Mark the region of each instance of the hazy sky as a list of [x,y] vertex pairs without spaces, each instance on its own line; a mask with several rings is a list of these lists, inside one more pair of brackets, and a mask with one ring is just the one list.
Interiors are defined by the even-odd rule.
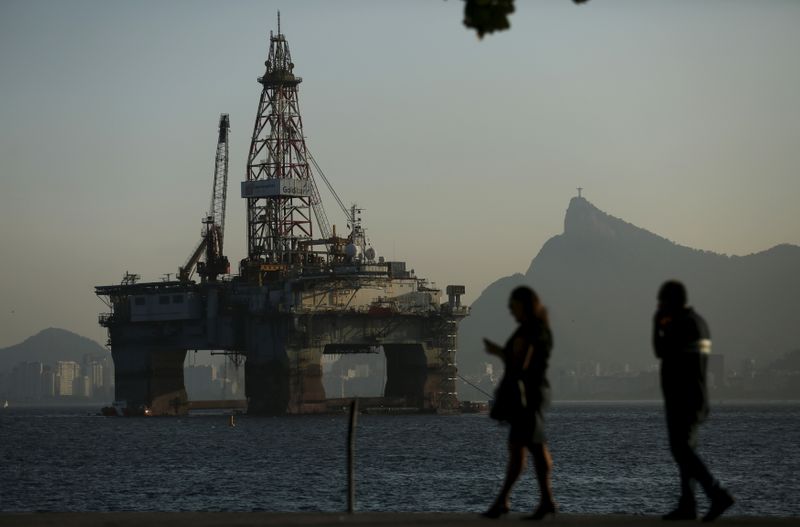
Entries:
[[[232,131],[226,250],[232,263],[246,255],[244,203],[238,194],[258,101],[270,30],[275,28],[277,9],[300,77],[300,103],[308,145],[345,202],[363,205],[365,225],[378,255],[401,260],[438,285],[465,283],[470,302],[495,278],[525,270],[544,242],[562,231],[564,212],[578,185],[598,208],[684,245],[730,254],[749,254],[786,242],[800,245],[800,61],[800,2],[789,0],[595,0],[578,7],[569,0],[518,0],[511,30],[480,40],[462,25],[463,2],[458,0],[392,1],[132,1],[0,0],[0,346],[12,345],[48,326],[61,327],[105,342],[95,316],[106,308],[93,292],[93,286],[119,282],[126,269],[152,281],[177,270],[197,243],[210,199],[218,115],[229,112]],[[325,203],[331,222],[343,228],[344,218],[330,199]]]

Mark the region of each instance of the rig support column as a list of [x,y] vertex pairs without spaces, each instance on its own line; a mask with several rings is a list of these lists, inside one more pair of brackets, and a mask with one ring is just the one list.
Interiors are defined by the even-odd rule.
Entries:
[[131,345],[123,348],[113,347],[112,352],[116,374],[115,399],[125,401],[129,409],[135,413],[149,409],[152,415],[182,415],[188,413],[188,398],[184,383],[183,367],[186,351],[171,349],[157,349],[149,347]]
[[322,381],[322,369],[321,365],[322,347],[310,347],[290,350],[289,376],[291,380],[288,413],[297,414],[322,413],[326,411],[326,396]]

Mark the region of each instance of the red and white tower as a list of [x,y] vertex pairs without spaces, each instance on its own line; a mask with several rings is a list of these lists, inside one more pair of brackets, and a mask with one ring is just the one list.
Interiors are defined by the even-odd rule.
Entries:
[[252,263],[273,264],[286,268],[302,264],[306,249],[312,238],[312,209],[316,192],[310,169],[299,107],[298,86],[302,79],[294,74],[288,42],[280,30],[280,17],[277,34],[270,33],[270,46],[264,75],[257,80],[263,85],[248,157],[246,181],[242,182],[242,197],[247,199],[248,245],[248,258]]

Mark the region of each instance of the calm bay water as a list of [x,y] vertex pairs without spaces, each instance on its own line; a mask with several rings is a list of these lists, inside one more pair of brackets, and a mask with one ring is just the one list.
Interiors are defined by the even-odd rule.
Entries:
[[[345,451],[347,416],[313,416],[274,418],[238,417],[236,428],[230,428],[224,415],[191,416],[182,418],[108,418],[86,415],[91,409],[7,409],[0,412],[0,511],[342,511],[346,504]],[[507,431],[483,415],[441,416],[363,416],[359,417],[357,439],[357,510],[368,511],[483,511],[500,488],[506,459],[505,442]],[[659,514],[673,507],[677,493],[677,471],[668,453],[662,409],[659,403],[558,403],[549,412],[548,433],[554,461],[554,492],[563,512]],[[716,405],[702,433],[700,452],[714,473],[739,500],[730,514],[800,516],[800,403],[747,403]],[[532,510],[536,502],[535,483],[529,469],[514,491],[513,508],[518,511]]]

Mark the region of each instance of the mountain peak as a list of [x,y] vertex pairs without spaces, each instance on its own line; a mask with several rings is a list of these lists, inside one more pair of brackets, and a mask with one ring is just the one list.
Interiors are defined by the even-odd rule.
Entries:
[[619,226],[626,223],[618,219],[610,216],[599,209],[583,197],[573,197],[570,201],[564,220],[564,234],[570,236],[592,236],[615,237]]
[[[784,244],[759,253],[735,258],[681,245],[602,211],[582,197],[572,197],[564,218],[564,232],[551,238],[543,245],[524,276],[524,282],[536,290],[550,310],[552,327],[558,344],[551,363],[555,371],[578,371],[580,364],[592,361],[616,368],[627,363],[635,368],[648,368],[654,359],[647,348],[651,329],[649,322],[659,284],[670,278],[682,280],[690,290],[689,296],[707,318],[714,331],[717,349],[724,353],[726,363],[733,364],[750,356],[769,361],[778,354],[797,347],[798,337],[797,313],[800,308],[800,279],[796,271],[800,264],[800,247]],[[519,275],[496,281],[484,290],[474,302],[471,316],[462,322],[459,331],[460,349],[459,370],[478,375],[486,359],[480,345],[482,337],[498,338],[513,330],[512,320],[501,307],[512,288],[519,284]],[[767,328],[755,333],[753,327]]]
[[47,328],[15,345],[0,349],[0,371],[9,370],[19,362],[30,361],[38,361],[47,364],[54,364],[58,361],[63,360],[81,361],[85,355],[96,356],[107,356],[110,352],[96,341],[67,330],[59,328]]
[[90,344],[98,344],[86,337],[62,328],[49,327],[40,331],[24,340],[20,345],[34,345],[32,346],[45,345],[62,344],[67,343],[73,346],[77,344],[85,345]]
[[570,201],[564,220],[564,234],[567,238],[587,240],[587,239],[613,241],[617,243],[640,244],[648,244],[666,242],[672,245],[677,245],[670,240],[604,212],[582,197],[573,197]]

